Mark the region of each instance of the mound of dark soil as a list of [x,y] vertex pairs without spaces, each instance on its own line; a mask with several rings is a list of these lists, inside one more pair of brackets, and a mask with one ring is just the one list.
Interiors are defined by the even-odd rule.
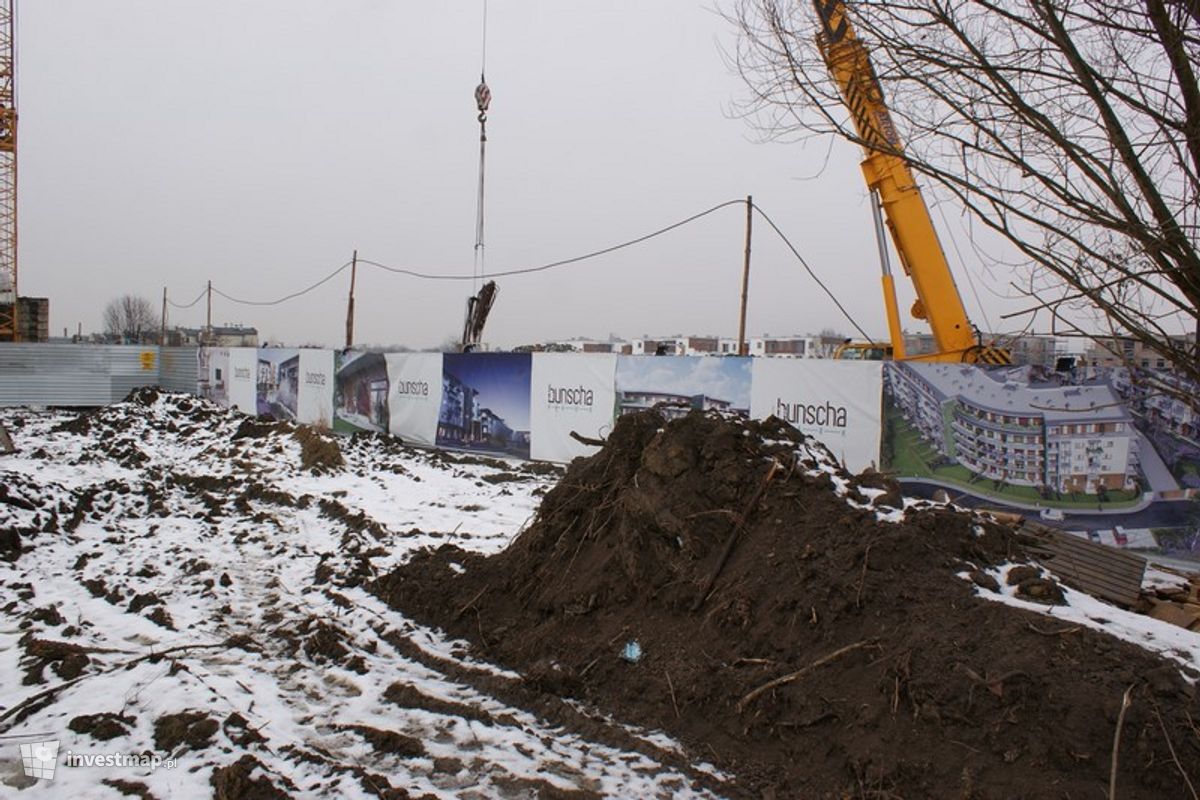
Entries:
[[[779,421],[737,422],[697,413],[668,424],[651,412],[622,418],[600,453],[574,463],[558,486],[546,496],[535,521],[505,552],[486,558],[448,546],[422,553],[372,586],[376,593],[401,611],[470,641],[481,656],[517,669],[541,691],[585,700],[623,721],[666,731],[683,742],[696,762],[708,761],[734,778],[729,793],[749,797],[1105,797],[1123,693],[1134,686],[1120,741],[1118,795],[1123,798],[1190,797],[1182,769],[1200,784],[1200,734],[1188,719],[1200,720],[1200,705],[1191,686],[1163,659],[1111,637],[973,596],[977,586],[957,575],[1025,556],[1010,531],[984,519],[941,508],[911,509],[901,523],[880,522],[876,512],[900,501],[895,485],[875,474],[853,478],[830,467],[833,459]],[[1056,600],[1051,582],[1039,592],[1049,604]]]

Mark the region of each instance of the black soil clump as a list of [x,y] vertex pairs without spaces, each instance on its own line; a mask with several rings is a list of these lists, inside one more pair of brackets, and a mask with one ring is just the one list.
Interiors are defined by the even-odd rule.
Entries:
[[[1174,664],[1113,637],[978,597],[978,586],[1000,589],[985,569],[1004,562],[1029,562],[1011,530],[980,517],[940,507],[910,508],[900,523],[879,520],[902,503],[896,483],[876,474],[853,477],[837,469],[831,456],[777,419],[749,423],[696,412],[669,423],[649,412],[622,417],[601,452],[575,462],[543,502],[535,521],[504,551],[489,558],[450,546],[423,552],[371,586],[376,594],[404,613],[469,641],[479,656],[519,670],[536,691],[583,700],[621,721],[665,731],[682,742],[696,762],[707,761],[734,778],[724,791],[743,797],[1104,797],[1108,788],[1112,746],[1123,694],[1132,685],[1132,703],[1124,716],[1117,778],[1121,798],[1190,797],[1183,771],[1200,784],[1200,733],[1188,721],[1200,719],[1200,700]],[[1061,590],[1034,566],[1018,587],[1047,605],[1061,601]]]
[[219,727],[219,723],[202,712],[194,711],[185,711],[174,714],[164,715],[154,721],[154,739],[156,749],[162,752],[170,752],[181,745],[185,745],[192,750],[202,749],[208,745]]
[[109,712],[78,716],[69,721],[68,727],[72,732],[87,734],[96,740],[106,741],[126,735],[130,727],[136,724],[136,720],[131,716]]
[[[259,760],[250,755],[244,755],[234,763],[215,769],[210,779],[214,800],[289,800],[296,788],[287,778],[281,778],[285,790],[276,785],[267,777],[270,773]],[[252,777],[257,772],[259,777]]]

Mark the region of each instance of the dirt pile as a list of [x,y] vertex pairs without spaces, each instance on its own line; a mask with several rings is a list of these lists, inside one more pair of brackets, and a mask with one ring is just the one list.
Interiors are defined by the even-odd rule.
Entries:
[[[503,552],[487,558],[449,546],[422,553],[373,585],[373,592],[404,612],[468,640],[481,656],[517,669],[540,691],[584,700],[624,722],[666,731],[684,743],[692,760],[712,763],[746,797],[1104,797],[1109,783],[1113,738],[1124,692],[1132,685],[1132,704],[1124,716],[1117,779],[1121,798],[1190,796],[1183,770],[1200,786],[1200,701],[1174,665],[1112,637],[973,596],[999,587],[985,568],[1026,558],[1008,529],[965,513],[929,506],[902,511],[897,486],[875,475],[852,477],[837,469],[828,453],[777,420],[745,422],[696,413],[670,423],[648,413],[623,417],[599,454],[576,461],[544,501],[534,522]],[[1017,575],[1029,596],[1052,604],[1061,594],[1035,567]]]

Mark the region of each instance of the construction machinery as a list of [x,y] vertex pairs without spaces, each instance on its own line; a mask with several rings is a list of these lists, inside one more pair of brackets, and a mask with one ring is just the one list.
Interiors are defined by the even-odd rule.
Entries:
[[466,316],[462,338],[460,346],[461,352],[472,352],[478,348],[481,340],[483,329],[497,294],[497,287],[494,281],[488,281],[483,285],[478,293],[468,298]]
[[[988,365],[1012,364],[1011,355],[1006,349],[982,342],[976,328],[971,324],[915,176],[905,159],[903,145],[893,123],[867,49],[854,30],[842,0],[813,0],[821,26],[817,39],[818,47],[845,103],[866,156],[860,165],[872,196],[883,273],[882,282],[891,346],[874,343],[848,343],[838,348],[834,358],[878,360],[889,357],[901,360],[978,363]],[[894,282],[882,233],[881,210],[905,274],[911,279],[917,297],[911,309],[912,316],[929,323],[936,345],[936,352],[906,357]]]

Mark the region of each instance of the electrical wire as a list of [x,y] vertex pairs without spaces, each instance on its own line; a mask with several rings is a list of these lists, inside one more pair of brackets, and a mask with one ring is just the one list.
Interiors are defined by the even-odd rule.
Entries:
[[[596,258],[639,244],[677,229],[728,207],[745,205],[746,200],[740,198],[724,202],[641,236],[577,256],[532,267],[517,268],[489,273],[465,275],[427,273],[391,266],[367,259],[359,258],[357,263],[378,268],[388,272],[425,280],[460,281],[534,274]],[[822,282],[789,239],[765,211],[755,204],[751,207],[762,217],[797,259],[809,275],[825,293],[859,334],[868,341],[874,341],[854,319],[827,286]],[[253,301],[232,296],[213,286],[212,292],[231,302],[253,306],[275,306],[304,295],[320,287],[351,266],[352,262],[348,261],[326,276],[302,290],[268,301]],[[188,308],[194,305],[208,293],[206,288],[196,299],[187,305],[170,304],[178,308]]]
[[212,292],[236,304],[255,306],[274,306],[308,293],[326,283],[351,266],[352,262],[348,261],[341,266],[320,280],[304,289],[271,301],[254,301],[236,298],[225,293],[213,286]]
[[621,250],[664,234],[728,207],[745,203],[744,198],[724,202],[672,224],[631,240],[570,258],[552,262],[534,267],[518,268],[476,275],[459,275],[424,273],[403,268],[393,267],[377,262],[360,258],[358,263],[373,266],[389,272],[426,280],[469,281],[476,278],[485,279],[537,273],[587,260]]
[[796,257],[809,275],[826,294],[843,315],[865,340],[873,344],[874,340],[863,330],[831,291],[817,276],[788,238],[767,214],[756,204],[752,204],[755,211],[764,219]]
[[204,298],[207,293],[207,288],[200,291],[200,293],[193,301],[187,304],[178,304],[168,298],[167,302],[172,307],[180,309],[186,309],[195,306],[200,300]]
[[938,204],[937,208],[943,224],[943,228],[954,249],[963,273],[965,274],[978,310],[982,317],[990,335],[994,336],[995,332],[985,307],[982,302],[971,271],[967,265],[957,241],[953,233],[943,208]]

